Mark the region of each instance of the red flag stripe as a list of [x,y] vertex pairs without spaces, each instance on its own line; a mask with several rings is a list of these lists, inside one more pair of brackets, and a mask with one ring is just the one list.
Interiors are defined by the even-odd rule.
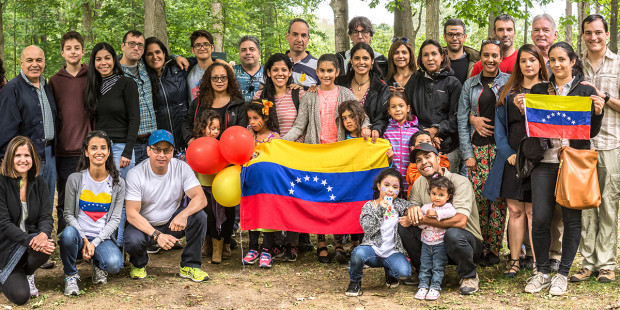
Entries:
[[528,136],[531,137],[552,138],[573,139],[587,140],[590,139],[590,125],[572,125],[568,126],[564,125],[556,125],[528,122]]

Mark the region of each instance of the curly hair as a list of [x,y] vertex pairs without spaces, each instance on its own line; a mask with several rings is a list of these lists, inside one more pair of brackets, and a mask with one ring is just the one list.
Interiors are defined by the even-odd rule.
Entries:
[[195,122],[192,133],[192,138],[198,138],[203,136],[204,129],[210,126],[215,119],[219,120],[221,128],[222,121],[219,115],[216,111],[211,109],[207,109],[202,112]]
[[359,137],[361,133],[361,128],[365,118],[365,114],[362,105],[356,100],[348,100],[341,103],[338,107],[338,115],[342,123],[343,122],[342,117],[343,113],[347,111],[351,112],[351,117],[355,120],[357,127],[356,131],[350,133]]
[[252,111],[256,113],[261,116],[265,123],[265,126],[268,130],[279,133],[279,123],[276,114],[276,109],[274,104],[269,109],[269,114],[264,116],[263,111],[264,105],[259,101],[255,100],[247,104],[246,109],[248,111]]
[[239,89],[240,87],[235,77],[234,71],[226,64],[222,63],[215,62],[209,66],[204,73],[200,83],[199,92],[198,98],[200,103],[204,105],[205,108],[211,108],[213,103],[214,97],[214,91],[211,82],[211,78],[213,70],[217,67],[222,67],[226,70],[227,80],[227,87],[226,91],[228,95],[232,98],[237,98],[243,100],[243,98]]
[[372,186],[373,194],[373,199],[378,199],[380,196],[380,191],[377,185],[380,185],[383,179],[384,179],[388,176],[392,176],[398,179],[400,185],[402,186],[403,182],[403,178],[400,172],[395,168],[387,168],[383,170],[379,173],[379,174],[375,179]]
[[454,185],[447,177],[443,176],[438,176],[432,178],[429,183],[429,193],[431,189],[436,188],[441,190],[446,189],[447,192],[450,197],[449,196],[448,202],[451,202],[453,198],[455,191],[455,187]]

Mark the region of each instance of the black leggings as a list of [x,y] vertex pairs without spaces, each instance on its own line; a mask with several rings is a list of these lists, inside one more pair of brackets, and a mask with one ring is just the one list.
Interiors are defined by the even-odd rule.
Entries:
[[[264,252],[270,252],[271,254],[274,244],[274,240],[277,232],[263,232],[263,243],[260,249]],[[261,231],[249,231],[249,250],[253,250],[258,251],[259,249],[259,238]]]
[[[546,274],[550,274],[549,255],[551,240],[550,228],[554,213],[556,203],[554,194],[559,164],[545,163],[539,163],[532,171],[531,175],[532,189],[533,217],[532,224],[532,237],[534,252],[536,256],[536,264],[538,271]],[[564,226],[564,230],[562,242],[562,253],[560,265],[558,273],[567,277],[579,246],[581,235],[581,211],[562,207],[562,219]]]
[[35,251],[30,248],[28,248],[5,282],[0,288],[8,300],[18,305],[22,305],[28,302],[30,298],[30,291],[28,282],[26,276],[34,274],[35,270],[47,262],[50,256],[41,252]]

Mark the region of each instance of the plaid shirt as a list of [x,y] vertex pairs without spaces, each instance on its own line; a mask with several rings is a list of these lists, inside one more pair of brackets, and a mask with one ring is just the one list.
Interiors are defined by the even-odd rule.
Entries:
[[[405,121],[402,126],[397,122],[391,118],[390,119],[387,127],[383,136],[386,139],[391,143],[394,156],[392,163],[395,168],[405,177],[410,160],[409,159],[409,139],[419,130],[417,126],[418,122],[415,116],[412,121]],[[408,185],[405,178],[403,178],[403,185],[402,191],[405,192],[408,190]]]
[[40,75],[40,83],[39,88],[33,85],[22,70],[20,70],[20,73],[24,79],[29,85],[34,87],[36,90],[40,105],[42,114],[44,131],[44,135],[45,139],[49,141],[54,139],[54,117],[44,87],[46,83],[44,78]]
[[[602,61],[595,71],[587,57],[587,51],[583,58],[584,74],[584,79],[594,84],[601,93],[608,92],[614,98],[620,98],[620,56],[611,52],[608,47]],[[613,109],[608,105],[605,105],[605,110],[600,131],[591,141],[595,149],[600,150],[610,150],[620,147],[620,112]]]
[[158,129],[157,126],[156,118],[153,106],[152,89],[151,82],[144,64],[142,60],[138,60],[138,76],[136,76],[131,72],[127,66],[121,64],[122,69],[127,76],[132,78],[137,83],[139,94],[140,124],[138,132],[138,135],[142,135],[149,134]]

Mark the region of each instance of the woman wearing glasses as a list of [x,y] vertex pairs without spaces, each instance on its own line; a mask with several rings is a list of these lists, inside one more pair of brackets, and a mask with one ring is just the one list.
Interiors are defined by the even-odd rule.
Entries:
[[416,72],[415,54],[408,38],[403,37],[401,38],[394,38],[388,54],[388,67],[386,77],[390,91],[404,92],[405,87],[411,79],[410,78]]
[[139,98],[137,86],[133,79],[125,76],[118,60],[115,50],[108,43],[102,42],[95,45],[90,58],[86,94],[86,101],[88,112],[94,116],[94,129],[105,131],[111,139],[114,163],[124,179],[129,169],[133,168],[135,161],[133,151],[140,123]]
[[458,107],[458,131],[460,142],[460,148],[468,170],[468,176],[473,185],[476,202],[479,213],[479,219],[482,236],[482,251],[474,255],[482,254],[481,265],[486,266],[494,265],[499,263],[499,252],[502,247],[502,243],[506,216],[506,203],[501,201],[490,201],[481,194],[483,190],[487,177],[495,159],[497,151],[494,135],[495,108],[501,88],[506,84],[510,75],[499,71],[499,65],[502,60],[502,55],[499,41],[492,39],[482,41],[481,48],[481,61],[483,68],[482,72],[466,81],[461,92]]
[[148,74],[151,81],[153,97],[153,105],[156,113],[157,125],[158,129],[165,129],[173,134],[176,150],[181,150],[186,147],[181,130],[182,122],[188,108],[187,75],[187,71],[181,69],[173,59],[165,45],[158,39],[154,37],[146,38],[145,45],[145,52],[143,56],[143,60],[146,65]]

